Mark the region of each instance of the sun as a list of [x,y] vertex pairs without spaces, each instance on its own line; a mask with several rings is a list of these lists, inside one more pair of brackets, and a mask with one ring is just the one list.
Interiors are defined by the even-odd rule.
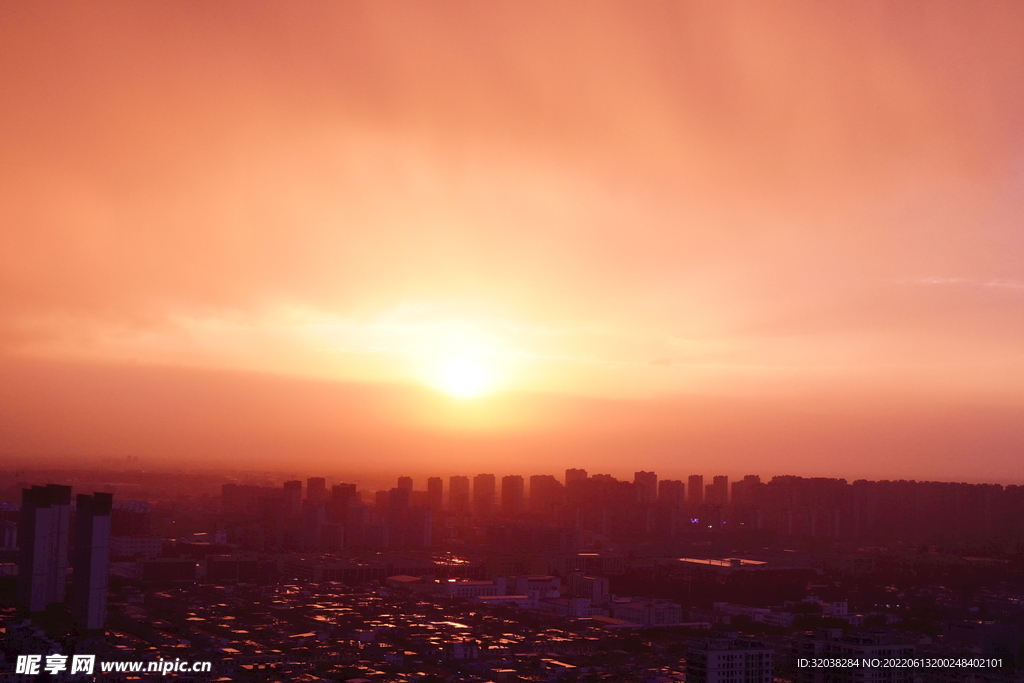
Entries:
[[443,367],[440,374],[441,388],[447,393],[458,398],[470,398],[478,396],[486,390],[488,382],[488,375],[484,368],[476,361],[464,358],[456,358],[448,361]]

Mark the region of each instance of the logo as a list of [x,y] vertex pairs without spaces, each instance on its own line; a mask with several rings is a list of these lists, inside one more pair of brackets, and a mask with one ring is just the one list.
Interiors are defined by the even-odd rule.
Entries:
[[[57,654],[45,656],[45,663],[42,655],[17,655],[15,673],[19,674],[36,675],[44,671],[52,675],[68,670],[68,656]],[[96,655],[72,655],[70,665],[70,674],[81,674],[90,675],[94,673]]]

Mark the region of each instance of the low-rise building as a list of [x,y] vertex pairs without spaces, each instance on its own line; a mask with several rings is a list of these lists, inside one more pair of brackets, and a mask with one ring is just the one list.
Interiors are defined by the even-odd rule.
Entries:
[[682,605],[664,600],[633,598],[635,599],[615,599],[609,605],[609,609],[613,618],[619,619],[649,627],[675,625],[683,623],[683,614]]
[[545,611],[552,612],[561,616],[572,618],[586,618],[592,616],[592,612],[590,600],[586,598],[559,598],[540,599],[537,603],[537,608]]
[[725,634],[719,637],[694,638],[687,641],[686,674],[686,683],[772,683],[774,676],[774,649],[755,639],[741,637],[736,634]]

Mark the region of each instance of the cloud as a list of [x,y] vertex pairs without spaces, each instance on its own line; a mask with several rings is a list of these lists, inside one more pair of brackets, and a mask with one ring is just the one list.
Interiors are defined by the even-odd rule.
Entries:
[[[697,4],[420,4],[229,3],[115,5],[103,11],[25,3],[0,21],[0,149],[0,355],[38,360],[274,374],[362,385],[420,384],[433,356],[460,351],[489,355],[516,390],[643,403],[652,397],[714,395],[773,398],[853,387],[883,398],[910,385],[937,396],[996,396],[1009,407],[1021,402],[1019,267],[1024,260],[1020,167],[1024,9],[1019,5],[900,4],[880,13],[854,4]],[[646,359],[673,360],[672,372],[637,372]]]
[[959,277],[930,277],[926,278],[909,281],[914,283],[923,284],[946,285],[966,285],[971,286],[1013,290],[1024,289],[1024,281],[1003,279],[980,280],[971,278]]

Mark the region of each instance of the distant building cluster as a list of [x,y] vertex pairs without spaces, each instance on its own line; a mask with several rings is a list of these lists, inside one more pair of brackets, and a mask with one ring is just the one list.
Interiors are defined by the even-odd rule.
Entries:
[[997,655],[1024,662],[1024,590],[1013,587],[1024,567],[1013,554],[950,552],[940,544],[1012,548],[1023,541],[1024,498],[1021,487],[915,482],[879,482],[748,476],[732,483],[725,476],[660,479],[655,472],[637,471],[630,481],[573,467],[561,477],[481,474],[424,480],[398,476],[393,488],[370,491],[322,477],[253,484],[217,481],[221,494],[133,500],[102,492],[73,495],[69,485],[18,486],[19,502],[0,505],[0,585],[15,586],[11,605],[0,610],[6,652],[71,653],[90,647],[124,660],[133,652],[161,658],[187,641],[191,648],[221,663],[220,680],[419,682],[428,671],[446,681],[624,680],[695,681],[748,682],[854,680],[943,683],[959,679],[921,671],[890,672],[881,679],[868,667],[827,679],[796,664],[803,659]]
[[370,493],[359,491],[354,484],[337,483],[328,491],[324,478],[309,478],[304,497],[302,481],[289,481],[282,487],[224,484],[222,495],[224,522],[232,540],[248,548],[266,550],[340,551],[346,549],[404,550],[425,549],[454,538],[476,543],[483,532],[487,541],[526,552],[572,551],[580,548],[584,536],[598,534],[609,538],[650,534],[668,538],[704,531],[761,531],[818,538],[918,542],[939,534],[1024,539],[1024,487],[905,481],[857,481],[779,476],[766,483],[753,474],[731,483],[725,475],[714,476],[707,484],[703,475],[690,475],[687,480],[659,479],[655,472],[638,471],[631,482],[574,468],[566,470],[563,480],[551,475],[461,476],[427,478],[425,489],[417,489],[412,477],[399,477],[395,488]]

